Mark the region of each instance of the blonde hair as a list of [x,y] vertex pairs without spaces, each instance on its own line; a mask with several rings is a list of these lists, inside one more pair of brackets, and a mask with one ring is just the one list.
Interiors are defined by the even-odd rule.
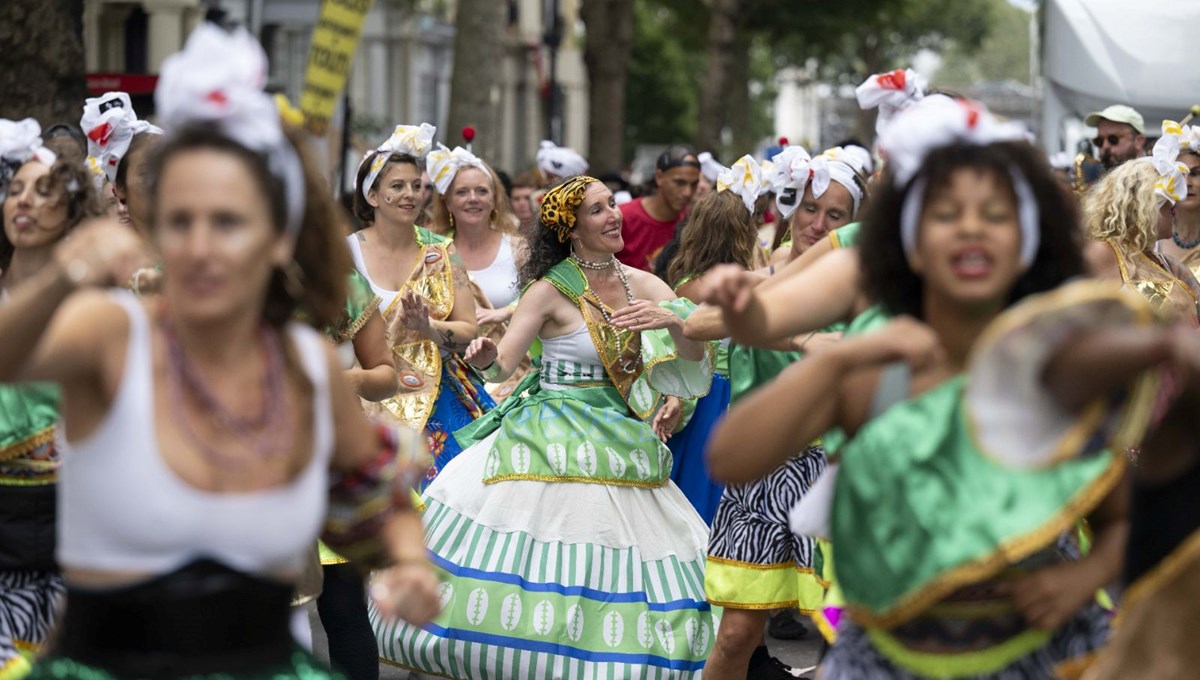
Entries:
[[1160,203],[1153,189],[1159,173],[1147,162],[1129,161],[1117,167],[1100,180],[1085,197],[1083,204],[1084,223],[1089,238],[1100,241],[1110,241],[1135,253],[1150,249],[1158,239],[1157,228]]
[[[511,210],[504,185],[500,182],[498,174],[490,165],[485,162],[491,182],[491,188],[494,198],[494,215],[490,220],[491,227],[497,231],[507,233],[515,231],[517,221]],[[432,223],[424,226],[439,234],[449,234],[452,227],[450,220],[450,213],[444,196],[436,191],[432,199]],[[453,181],[448,189],[453,188]]]

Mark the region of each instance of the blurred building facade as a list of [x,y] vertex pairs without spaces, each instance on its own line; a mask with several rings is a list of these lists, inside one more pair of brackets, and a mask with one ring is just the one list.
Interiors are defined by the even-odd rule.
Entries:
[[[120,88],[131,92],[140,115],[152,114],[154,77],[165,57],[179,50],[192,28],[209,16],[229,25],[243,25],[259,37],[270,58],[271,83],[298,103],[304,80],[309,42],[320,11],[320,0],[88,0],[84,5],[84,38],[90,89],[96,93]],[[429,122],[439,127],[438,139],[450,146],[460,143],[459,132],[444,130],[449,108],[456,2],[452,0],[376,0],[365,22],[348,85],[356,141],[363,145],[379,143],[397,123]],[[495,28],[503,33],[504,59],[499,82],[479,84],[491,88],[500,113],[500,157],[486,159],[496,167],[515,173],[532,167],[539,141],[548,138],[549,48],[543,42],[550,9],[555,7],[562,18],[563,36],[557,54],[556,80],[561,92],[562,143],[587,155],[588,87],[582,52],[582,23],[578,17],[579,0],[494,0],[507,4],[507,25]]]

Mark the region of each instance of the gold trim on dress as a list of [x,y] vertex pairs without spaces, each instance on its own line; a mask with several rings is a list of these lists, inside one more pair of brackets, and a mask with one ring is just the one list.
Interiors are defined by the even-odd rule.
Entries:
[[583,476],[526,474],[516,473],[499,475],[482,480],[484,484],[493,484],[506,481],[529,481],[552,482],[585,483],[609,486],[623,486],[645,488],[659,488],[665,486],[669,479],[669,475],[659,482],[642,482],[630,480]]
[[0,450],[0,462],[6,462],[16,458],[53,441],[55,434],[55,426],[51,425],[23,439],[17,441]]
[[902,596],[894,605],[876,615],[863,606],[847,603],[846,609],[855,621],[864,627],[891,629],[913,618],[958,589],[990,578],[1010,564],[1018,562],[1051,544],[1064,532],[1072,528],[1079,518],[1089,513],[1108,495],[1121,479],[1125,468],[1125,457],[1108,452],[1111,460],[1107,469],[1077,493],[1056,513],[1042,525],[1024,534],[1010,538],[991,552],[959,566],[947,570],[924,585]]
[[341,343],[354,339],[374,314],[379,313],[378,307],[382,297],[374,294],[370,301],[363,311],[356,319],[351,322],[343,332],[339,333],[335,341]]

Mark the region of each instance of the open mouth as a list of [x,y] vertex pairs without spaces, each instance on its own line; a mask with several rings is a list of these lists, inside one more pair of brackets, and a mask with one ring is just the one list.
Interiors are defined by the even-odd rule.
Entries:
[[970,247],[957,251],[951,261],[952,270],[958,278],[971,279],[984,278],[990,274],[994,267],[994,261],[990,254],[982,248],[976,247]]

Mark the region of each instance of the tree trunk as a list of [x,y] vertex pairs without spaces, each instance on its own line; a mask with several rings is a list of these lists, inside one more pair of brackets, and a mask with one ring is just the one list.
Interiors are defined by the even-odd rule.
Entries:
[[0,118],[18,120],[28,117],[36,118],[44,129],[57,123],[67,122],[78,125],[84,101],[87,97],[82,24],[83,0],[4,0],[0,5],[0,93]]
[[729,99],[728,86],[735,56],[734,52],[737,41],[737,18],[742,12],[742,0],[714,0],[711,7],[706,52],[706,74],[702,87],[699,105],[696,147],[701,150],[713,150],[718,148],[722,129],[726,121],[727,103]]
[[589,164],[593,174],[620,170],[623,165],[627,65],[633,50],[634,0],[582,0],[581,16],[587,27],[584,51],[584,58],[590,84],[589,101]]
[[507,23],[506,4],[495,0],[458,0],[453,64],[447,128],[439,136],[450,147],[463,143],[460,134],[464,126],[473,126],[477,132],[473,146],[474,153],[487,161],[496,161],[500,150],[500,83],[502,72],[503,47],[502,42]]
[[750,33],[744,27],[740,27],[737,34],[727,88],[727,105],[726,120],[732,132],[732,148],[720,156],[729,162],[747,153],[751,153],[757,140],[754,134],[749,86],[750,77],[751,43]]

